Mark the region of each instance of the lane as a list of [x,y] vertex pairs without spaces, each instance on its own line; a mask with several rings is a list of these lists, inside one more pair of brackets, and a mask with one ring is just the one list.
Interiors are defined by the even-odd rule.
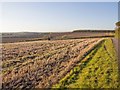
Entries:
[[113,40],[113,44],[114,44],[117,55],[118,62],[118,66],[119,76],[119,84],[120,82],[120,51],[119,53],[120,49],[120,40],[119,40],[115,38],[111,39]]
[[120,52],[119,54],[120,46],[120,41],[118,39],[114,38],[112,38],[113,43],[116,51],[118,62],[118,67],[120,73]]

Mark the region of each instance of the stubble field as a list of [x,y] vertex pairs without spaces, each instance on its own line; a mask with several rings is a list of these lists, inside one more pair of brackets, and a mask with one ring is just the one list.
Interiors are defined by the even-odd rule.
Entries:
[[10,43],[2,44],[2,87],[5,88],[13,88],[11,87],[18,88],[47,88],[52,86],[57,83],[60,80],[68,73],[69,73],[71,69],[85,57],[89,54],[89,52],[95,48],[98,44],[102,43],[103,39],[97,38],[93,38],[95,39],[80,39],[66,40],[46,41],[42,41],[26,42],[14,43]]

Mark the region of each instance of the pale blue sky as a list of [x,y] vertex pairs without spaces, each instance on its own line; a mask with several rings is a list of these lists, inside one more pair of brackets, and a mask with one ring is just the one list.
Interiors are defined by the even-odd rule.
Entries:
[[77,29],[114,29],[115,27],[115,22],[119,21],[118,20],[118,7],[117,2],[83,2],[85,3],[79,2],[48,2],[44,3],[40,2],[24,2],[14,3],[10,2],[12,3],[2,3],[2,32],[19,32],[23,31],[38,32],[60,32],[71,31]]

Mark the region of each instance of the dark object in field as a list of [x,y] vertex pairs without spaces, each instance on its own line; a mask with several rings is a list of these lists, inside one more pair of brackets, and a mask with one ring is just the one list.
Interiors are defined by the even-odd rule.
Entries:
[[51,38],[48,38],[48,40],[51,40]]

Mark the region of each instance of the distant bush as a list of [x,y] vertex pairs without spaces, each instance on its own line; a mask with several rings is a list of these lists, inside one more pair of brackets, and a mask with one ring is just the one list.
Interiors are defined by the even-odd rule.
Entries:
[[120,26],[120,22],[119,20],[116,24],[116,26]]
[[120,39],[120,21],[116,23],[116,28],[115,33],[115,37]]

